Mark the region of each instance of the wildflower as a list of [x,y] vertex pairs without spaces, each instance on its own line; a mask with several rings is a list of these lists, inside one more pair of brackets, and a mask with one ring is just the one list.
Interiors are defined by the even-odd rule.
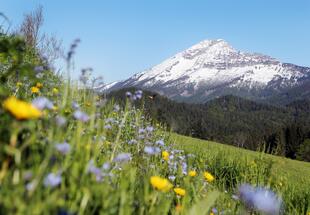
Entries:
[[105,162],[102,166],[102,169],[105,170],[109,170],[111,168],[111,164],[109,162]]
[[32,191],[35,187],[35,182],[30,182],[26,184],[26,190],[28,191]]
[[61,178],[60,174],[49,173],[45,178],[43,184],[45,185],[43,186],[50,187],[54,187],[58,186],[61,182],[62,179]]
[[86,122],[90,119],[88,115],[85,113],[79,110],[78,110],[76,111],[75,111],[73,115],[75,119],[79,120],[83,122]]
[[59,126],[64,126],[66,123],[66,119],[64,117],[60,116],[56,116],[55,120],[56,118],[56,124]]
[[16,84],[16,88],[17,86],[18,88],[22,86],[23,85],[22,82],[17,82]]
[[192,177],[193,177],[197,176],[197,172],[194,170],[190,170],[192,171],[189,171],[188,175]]
[[150,155],[154,155],[160,153],[160,148],[157,147],[147,146],[144,148],[144,152]]
[[177,177],[173,175],[169,175],[171,176],[168,176],[169,180],[174,181],[176,178]]
[[139,128],[138,132],[139,134],[143,134],[145,131],[145,129],[141,128]]
[[116,104],[115,106],[114,104],[114,111],[117,112],[120,110],[120,106]]
[[185,196],[186,193],[185,189],[179,188],[174,188],[174,192],[178,195],[181,196]]
[[33,105],[40,110],[46,109],[50,109],[50,110],[54,108],[52,107],[54,107],[52,102],[48,99],[45,97],[39,97],[35,98],[32,102],[32,106]]
[[43,87],[43,84],[39,82],[37,82],[36,85],[36,87],[40,89],[41,88]]
[[39,92],[39,88],[35,86],[31,87],[31,92],[34,94],[38,94]]
[[127,144],[132,145],[137,144],[137,140],[133,139],[127,142],[129,143]]
[[59,92],[60,91],[56,88],[53,88],[52,90],[53,94],[58,94]]
[[36,73],[40,73],[44,71],[44,67],[42,66],[36,66],[34,69],[34,70]]
[[169,159],[169,152],[165,151],[163,151],[162,154],[162,158],[166,161],[170,160]]
[[109,124],[108,124],[103,127],[107,130],[113,129],[111,128],[113,127]]
[[206,180],[210,183],[213,181],[214,181],[215,178],[214,177],[212,174],[206,171],[205,173],[204,171],[204,176]]
[[37,118],[41,116],[42,114],[42,112],[34,106],[32,104],[19,100],[13,96],[11,96],[3,102],[3,107],[11,113],[16,119],[20,120],[33,118]]
[[244,202],[246,206],[250,208],[254,208],[264,213],[269,214],[279,214],[280,212],[282,201],[275,193],[267,189],[259,187],[257,188],[252,187],[252,186],[247,184],[243,184],[238,188],[240,199]]
[[55,145],[56,150],[60,152],[60,153],[64,155],[69,153],[70,151],[70,145],[66,142],[62,143],[60,143]]
[[117,155],[113,160],[115,162],[121,162],[119,163],[123,162],[126,162],[130,160],[131,160],[131,154],[129,153],[121,153]]
[[157,145],[164,146],[164,141],[163,140],[159,140],[154,143]]
[[148,132],[153,132],[154,128],[151,126],[147,126],[146,129]]
[[72,108],[76,110],[78,110],[80,107],[78,103],[76,102],[72,102]]
[[90,160],[88,165],[87,172],[94,174],[96,176],[96,180],[98,181],[102,181],[103,175],[103,174],[100,168],[99,168],[94,165],[94,161],[92,160]]
[[211,211],[210,215],[213,214],[217,214],[218,212],[218,211],[216,208],[212,208]]
[[159,177],[160,176],[153,176],[150,178],[150,182],[152,186],[156,189],[160,191],[165,192],[169,191],[173,186],[172,185],[167,179]]
[[131,98],[132,94],[131,92],[126,92],[126,94],[125,94],[127,98]]

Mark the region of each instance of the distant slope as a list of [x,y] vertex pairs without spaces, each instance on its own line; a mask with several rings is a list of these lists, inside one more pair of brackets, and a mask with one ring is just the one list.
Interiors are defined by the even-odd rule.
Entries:
[[[191,136],[203,139],[216,141],[253,150],[262,149],[269,153],[273,153],[293,158],[297,157],[297,151],[306,138],[310,138],[310,114],[306,113],[308,109],[303,109],[308,102],[304,101],[305,104],[301,101],[293,103],[286,107],[278,107],[264,104],[229,95],[212,100],[204,104],[197,104],[179,103],[149,91],[145,91],[143,101],[136,102],[136,106],[141,108],[142,103],[147,116],[153,120],[166,124],[171,130],[180,134]],[[126,91],[134,91],[134,89],[124,89],[112,92],[108,95],[122,103],[124,100]],[[148,99],[151,95],[156,95],[154,99]]]
[[257,158],[262,157],[262,156],[269,160],[272,160],[273,162],[272,174],[279,176],[288,177],[289,181],[294,184],[299,183],[308,183],[310,187],[309,177],[310,179],[310,163],[298,161],[276,156],[265,154],[259,152],[255,152],[222,144],[215,142],[197,139],[176,134],[172,134],[171,139],[173,139],[175,143],[175,147],[179,149],[183,149],[189,153],[197,154],[198,153],[221,153],[225,154],[225,158],[232,161],[237,161],[241,159],[246,160],[250,163]]
[[285,104],[290,103],[296,96],[296,92],[299,99],[305,99],[310,98],[310,88],[308,87],[310,82],[310,68],[287,63],[283,63],[271,57],[265,55],[254,53],[248,53],[236,50],[228,43],[221,39],[216,40],[205,40],[179,53],[157,65],[140,73],[134,75],[123,81],[112,83],[101,88],[108,92],[124,88],[133,87],[150,90],[180,102],[195,103],[203,103],[216,98],[226,95],[234,95],[240,97],[257,101]]

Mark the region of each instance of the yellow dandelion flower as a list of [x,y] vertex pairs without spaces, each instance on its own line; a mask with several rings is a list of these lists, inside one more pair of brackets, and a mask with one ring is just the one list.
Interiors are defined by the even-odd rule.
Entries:
[[162,158],[166,161],[170,160],[169,159],[169,152],[165,151],[163,151],[162,154]]
[[31,87],[31,92],[35,94],[38,94],[39,92],[39,88],[35,86],[33,87]]
[[26,119],[37,118],[41,116],[42,114],[43,113],[31,104],[20,100],[19,100],[13,96],[11,96],[3,102],[3,105],[4,109],[8,110],[16,119],[21,120]]
[[163,192],[167,192],[173,187],[172,185],[167,179],[159,177],[160,176],[153,176],[150,178],[150,182],[153,187],[158,190]]
[[205,173],[204,171],[204,176],[207,181],[211,183],[213,181],[214,181],[215,178],[214,177],[212,174],[206,171]]
[[185,189],[179,188],[174,188],[174,192],[178,195],[181,196],[185,196],[186,193]]
[[53,88],[52,90],[53,94],[58,94],[59,92],[60,91],[56,88]]
[[23,85],[22,82],[17,82],[16,85],[17,87],[21,87]]
[[40,89],[41,88],[43,87],[43,84],[39,82],[37,82],[36,85],[36,87]]
[[192,177],[193,177],[197,176],[197,172],[194,170],[190,170],[192,171],[189,171],[188,175]]

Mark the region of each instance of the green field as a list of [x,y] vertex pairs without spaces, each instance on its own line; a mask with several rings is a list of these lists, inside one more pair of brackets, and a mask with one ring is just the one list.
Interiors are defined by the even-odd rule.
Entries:
[[176,134],[173,134],[172,137],[177,148],[183,149],[190,153],[204,152],[202,153],[210,154],[222,152],[227,156],[227,158],[233,161],[240,160],[246,160],[250,162],[257,158],[262,157],[272,161],[272,174],[279,177],[288,178],[291,183],[307,183],[310,190],[310,163],[289,159],[282,157],[267,154],[248,150],[242,148],[238,148],[233,146],[222,144],[215,142],[197,139]]

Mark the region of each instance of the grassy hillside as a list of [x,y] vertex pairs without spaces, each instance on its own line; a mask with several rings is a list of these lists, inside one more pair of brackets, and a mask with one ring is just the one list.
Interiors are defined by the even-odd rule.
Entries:
[[24,46],[23,40],[0,36],[0,122],[0,214],[117,214],[121,215],[138,214],[176,214],[202,215],[207,214],[259,214],[259,211],[268,214],[305,214],[309,212],[310,192],[307,181],[302,179],[294,182],[292,175],[287,176],[276,174],[272,160],[263,155],[246,158],[233,148],[221,149],[221,145],[210,144],[200,141],[171,134],[166,131],[165,126],[156,123],[144,114],[144,110],[135,105],[134,98],[143,98],[143,91],[127,93],[124,106],[120,106],[112,99],[106,100],[93,91],[86,88],[87,82],[77,83],[58,81],[61,77],[54,76],[52,71],[47,70],[34,58],[29,65],[29,59],[24,58],[29,53],[20,51],[20,46]]
[[253,151],[248,150],[215,142],[203,140],[176,134],[172,134],[173,139],[176,147],[184,150],[189,153],[204,153],[209,154],[220,153],[224,153],[227,159],[232,161],[243,160],[250,163],[256,159],[264,157],[272,162],[272,174],[275,176],[279,176],[283,178],[287,178],[291,184],[300,183],[306,183],[309,189],[310,185],[310,163],[290,159],[281,157]]
[[[147,116],[154,121],[158,121],[165,124],[175,132],[180,134],[223,143],[254,150],[263,150],[267,153],[275,154],[305,161],[310,161],[310,147],[306,145],[307,139],[310,140],[310,120],[309,107],[310,101],[304,100],[296,101],[288,106],[277,107],[252,101],[234,96],[225,96],[209,101],[205,104],[197,104],[179,103],[158,94],[146,91],[142,102],[140,101],[135,102],[135,105],[143,109]],[[107,97],[116,99],[119,102],[124,102],[124,95],[127,90],[135,91],[134,89],[123,89],[112,92]]]

